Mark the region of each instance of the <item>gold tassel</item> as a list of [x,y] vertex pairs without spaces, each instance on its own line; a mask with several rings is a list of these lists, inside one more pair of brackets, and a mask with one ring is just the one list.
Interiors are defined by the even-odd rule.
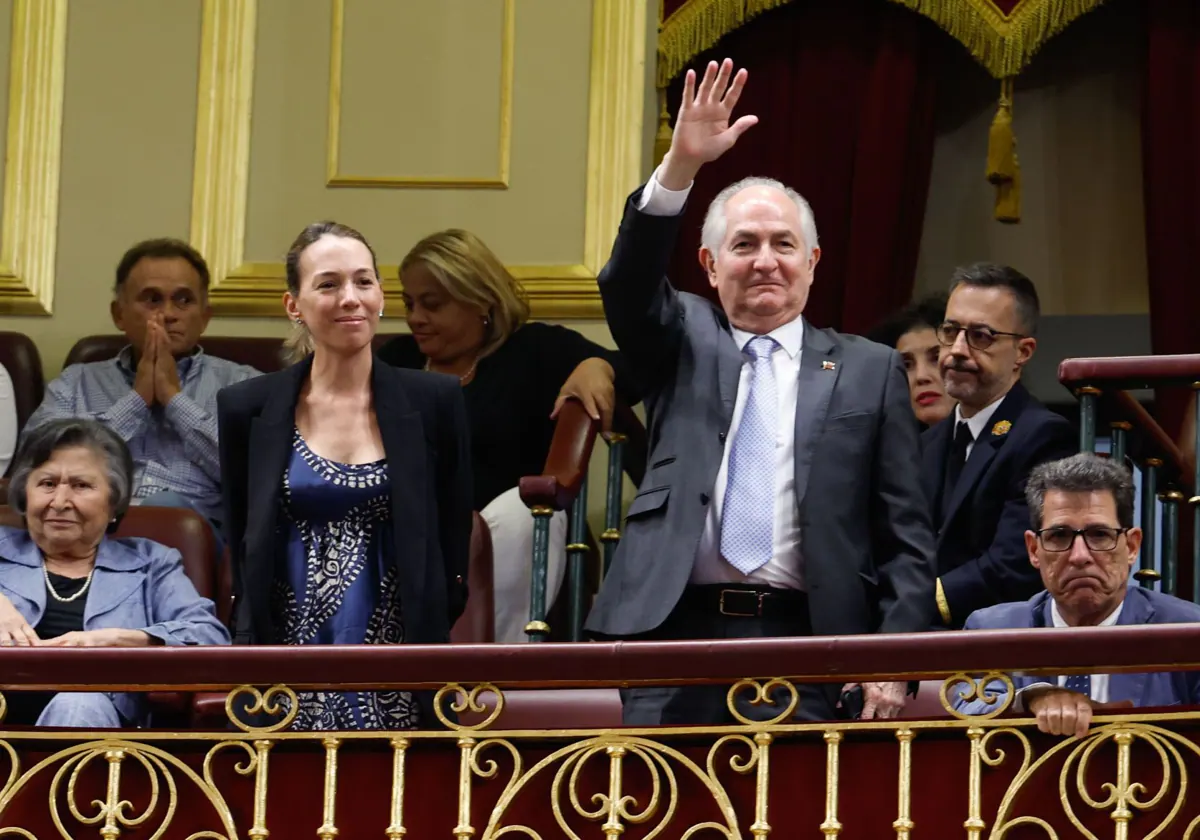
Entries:
[[986,176],[987,180],[997,188],[994,215],[997,221],[1017,224],[1020,220],[1020,173],[1013,122],[1014,78],[1009,76],[1001,81],[1001,93],[997,111],[989,130]]
[[1015,224],[1020,222],[1021,202],[1021,178],[1019,165],[1014,154],[1014,174],[1012,180],[996,185],[996,198],[994,212],[995,219],[1001,223]]
[[989,130],[989,136],[986,177],[990,183],[998,185],[1011,180],[1014,176],[1015,166],[1015,138],[1013,130],[1012,104],[1013,78],[1007,78],[1001,81],[1001,93],[997,111]]
[[655,168],[659,165],[670,148],[673,135],[667,103],[667,92],[665,88],[659,88],[658,92],[660,108],[658,127],[655,138],[653,154]]

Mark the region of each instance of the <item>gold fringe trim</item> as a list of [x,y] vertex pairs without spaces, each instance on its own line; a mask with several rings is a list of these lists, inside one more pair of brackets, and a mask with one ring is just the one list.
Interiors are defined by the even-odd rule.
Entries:
[[967,48],[971,55],[998,80],[1018,75],[1028,64],[1045,43],[1079,17],[1103,4],[1104,0],[1020,0],[1010,15],[1005,16],[988,0],[891,0],[931,19]]
[[[1020,0],[1011,15],[1005,16],[988,0],[891,0],[931,19],[962,44],[995,78],[1002,79],[1017,75],[1025,68],[1043,44],[1080,16],[1102,5],[1105,0]],[[699,54],[711,48],[723,37],[763,12],[786,5],[792,0],[688,0],[661,24],[658,38],[657,85],[664,88]]]
[[696,56],[714,46],[721,37],[737,29],[761,13],[787,4],[792,0],[688,0],[661,24],[658,38],[657,85],[661,88],[666,87],[686,66]]

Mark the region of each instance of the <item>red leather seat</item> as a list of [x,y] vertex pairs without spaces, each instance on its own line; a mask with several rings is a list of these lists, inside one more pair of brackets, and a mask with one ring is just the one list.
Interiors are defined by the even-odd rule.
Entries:
[[[275,372],[283,367],[281,339],[256,337],[251,338],[204,336],[199,343],[207,354],[241,364],[249,365],[263,372]],[[67,355],[64,365],[102,361],[115,357],[128,342],[124,335],[95,335],[85,337],[76,342]]]
[[0,364],[8,371],[13,383],[18,423],[18,430],[23,429],[29,417],[42,401],[44,394],[44,376],[40,355],[34,342],[26,335],[16,332],[0,332]]
[[[113,536],[118,538],[137,537],[146,538],[178,550],[181,555],[184,570],[201,596],[212,599],[216,591],[216,576],[213,559],[216,551],[215,538],[207,521],[193,510],[182,508],[143,507],[131,507]],[[6,504],[0,507],[0,525],[23,528],[24,520]]]
[[920,682],[916,697],[908,697],[906,705],[900,714],[900,718],[948,718],[952,715],[945,709],[941,702],[940,695],[942,680],[928,680]]
[[[584,729],[621,727],[622,723],[622,709],[619,690],[615,688],[587,689],[508,690],[504,692],[505,708],[488,729]],[[468,712],[459,716],[463,724],[475,724],[485,719],[495,706],[495,695],[481,694],[479,699],[487,711],[483,713]]]
[[[241,364],[249,365],[265,373],[278,371],[285,366],[282,356],[282,339],[270,337],[237,337],[203,336],[199,342],[207,354]],[[63,365],[101,361],[113,358],[128,342],[124,335],[92,335],[81,339],[72,347]],[[392,334],[377,334],[373,342],[375,349],[396,336]]]

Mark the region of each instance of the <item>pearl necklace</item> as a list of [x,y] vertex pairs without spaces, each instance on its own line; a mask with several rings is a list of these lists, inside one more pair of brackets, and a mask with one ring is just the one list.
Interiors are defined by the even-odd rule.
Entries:
[[82,597],[87,591],[94,575],[95,567],[90,571],[82,587],[74,594],[68,597],[63,597],[58,594],[53,585],[50,578],[50,574],[47,567],[43,563],[43,572],[48,591],[55,600],[61,603],[70,603]]
[[[460,385],[465,385],[472,379],[475,373],[479,360],[477,357],[471,365],[465,374],[458,377],[460,381]],[[431,372],[431,360],[427,359],[424,366],[424,371]]]

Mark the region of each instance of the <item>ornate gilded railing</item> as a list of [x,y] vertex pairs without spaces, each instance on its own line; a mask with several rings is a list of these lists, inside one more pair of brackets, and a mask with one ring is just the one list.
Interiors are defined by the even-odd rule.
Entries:
[[569,400],[558,417],[550,451],[542,475],[521,478],[519,488],[521,497],[534,515],[534,536],[530,620],[525,630],[532,641],[546,641],[552,629],[547,622],[547,584],[551,517],[558,511],[569,511],[569,531],[567,547],[567,631],[562,638],[581,642],[583,625],[589,605],[588,569],[587,474],[596,438],[601,437],[609,446],[605,504],[605,526],[599,538],[602,548],[602,570],[593,570],[597,579],[607,571],[619,541],[623,499],[623,474],[629,474],[634,483],[640,483],[645,467],[646,449],[645,430],[638,418],[626,405],[618,404],[615,412],[612,432],[601,434],[598,422],[589,417],[580,403]]
[[[424,837],[841,838],[1194,837],[1200,824],[1200,801],[1190,783],[1200,766],[1200,714],[1189,709],[1102,712],[1084,739],[1044,737],[998,696],[984,714],[968,718],[952,711],[954,696],[983,697],[1010,672],[1048,673],[1200,670],[1200,626],[938,633],[920,635],[646,644],[521,645],[100,650],[0,650],[0,689],[217,690],[227,693],[220,725],[205,731],[0,731],[0,837],[47,838]],[[567,690],[653,684],[726,684],[730,725],[640,729],[587,725],[588,706]],[[429,691],[442,709],[440,729],[384,732],[292,732],[296,693],[327,688]],[[923,679],[923,716],[870,722],[792,722],[799,683],[873,679]],[[252,726],[235,712],[241,705],[268,717]]]
[[[1129,392],[1145,388],[1186,387],[1192,389],[1194,405],[1200,405],[1200,355],[1113,357],[1066,359],[1059,365],[1059,378],[1080,400],[1080,450],[1094,451],[1099,433],[1096,425],[1101,415],[1108,420],[1112,458],[1134,458],[1142,471],[1140,524],[1145,534],[1140,568],[1136,575],[1144,587],[1161,586],[1162,591],[1191,598],[1200,604],[1200,488],[1200,467],[1181,452],[1172,438]],[[1190,553],[1180,541],[1180,513],[1184,504],[1192,507],[1193,537]],[[1190,560],[1186,575],[1191,581],[1190,592],[1180,592],[1180,557]],[[1155,568],[1155,558],[1161,558],[1161,570]]]

